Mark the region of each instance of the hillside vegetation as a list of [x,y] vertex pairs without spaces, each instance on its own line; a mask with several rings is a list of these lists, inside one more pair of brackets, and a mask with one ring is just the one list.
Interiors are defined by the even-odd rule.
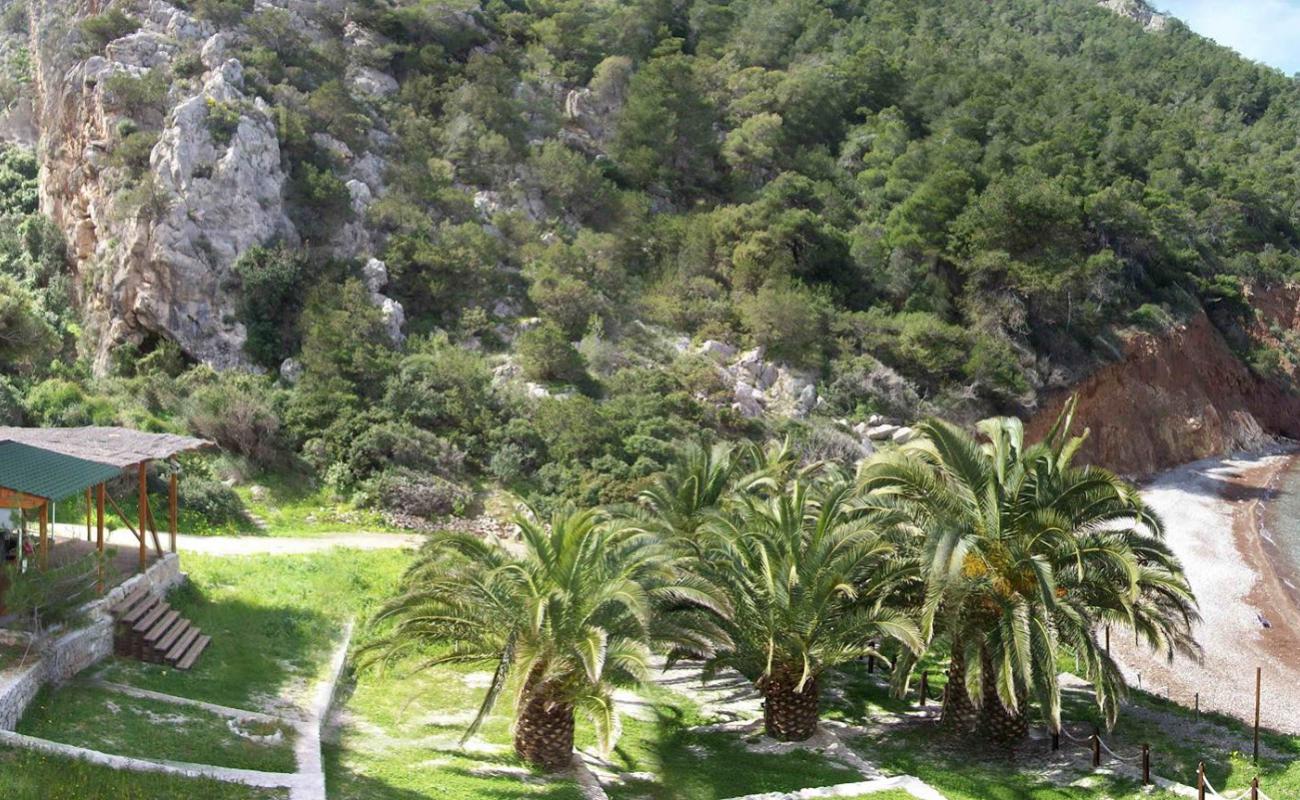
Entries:
[[[335,494],[416,518],[471,512],[479,489],[499,483],[533,499],[622,500],[668,462],[675,443],[702,430],[720,438],[789,432],[809,453],[852,459],[865,445],[828,420],[1031,412],[1045,392],[1066,387],[1115,352],[1115,332],[1130,325],[1158,330],[1203,307],[1259,372],[1284,375],[1292,357],[1287,341],[1262,349],[1245,336],[1249,287],[1297,275],[1300,90],[1293,79],[1243,60],[1173,22],[1155,32],[1084,0],[717,0],[360,2],[320,7],[310,36],[283,10],[235,0],[187,0],[176,8],[233,35],[227,55],[240,61],[246,92],[266,102],[280,144],[286,201],[302,242],[266,241],[240,255],[233,279],[249,371],[213,372],[161,335],[119,346],[103,380],[90,381],[92,343],[77,314],[87,275],[68,274],[62,237],[36,212],[36,160],[14,147],[0,161],[5,233],[0,238],[0,418],[32,424],[124,423],[154,429],[187,429],[219,441],[231,456],[193,469],[243,480],[267,469],[313,475]],[[753,415],[733,404],[736,388],[696,346],[709,339],[752,348],[815,379],[819,401],[811,416]],[[163,96],[205,70],[196,52],[187,51],[114,89],[141,123],[117,132],[109,159],[126,174],[146,174]],[[363,279],[362,262],[323,244],[332,229],[361,223],[390,277],[385,293],[403,307],[406,337],[398,343]],[[383,158],[385,191],[358,217],[343,181],[337,145]],[[121,1],[76,23],[86,58],[138,28],[144,7]],[[221,516],[238,504],[215,481],[192,481],[189,501]],[[242,111],[211,103],[206,124],[214,142],[236,135]],[[362,96],[347,77],[362,68],[386,90]],[[8,58],[16,95],[29,91],[23,57]],[[24,7],[10,4],[5,25],[22,31]]]

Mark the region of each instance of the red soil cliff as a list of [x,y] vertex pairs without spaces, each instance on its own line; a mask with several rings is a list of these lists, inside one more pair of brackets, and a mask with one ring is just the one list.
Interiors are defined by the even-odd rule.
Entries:
[[[1039,437],[1051,426],[1071,393],[1079,395],[1074,431],[1091,430],[1080,455],[1087,461],[1132,476],[1144,476],[1181,463],[1261,445],[1270,433],[1300,439],[1300,395],[1255,376],[1233,353],[1206,315],[1199,312],[1190,322],[1164,334],[1137,334],[1128,340],[1123,359],[1099,369],[1067,393],[1052,397],[1028,422],[1028,433]],[[1289,328],[1299,317],[1293,291],[1287,290],[1256,306],[1266,316]]]

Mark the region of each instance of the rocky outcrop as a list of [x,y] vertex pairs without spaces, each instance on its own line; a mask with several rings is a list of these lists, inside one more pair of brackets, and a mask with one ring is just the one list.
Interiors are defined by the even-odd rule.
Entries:
[[1175,465],[1243,449],[1257,448],[1275,434],[1300,439],[1300,395],[1259,377],[1240,361],[1208,318],[1200,312],[1188,322],[1164,334],[1139,334],[1128,339],[1122,359],[1099,369],[1076,386],[1050,399],[1027,425],[1031,437],[1042,436],[1056,420],[1071,393],[1078,396],[1074,431],[1090,430],[1080,455],[1084,460],[1133,476],[1146,476]]
[[1115,13],[1133,20],[1143,26],[1147,31],[1156,31],[1163,30],[1169,21],[1167,16],[1157,12],[1142,0],[1098,0],[1098,5]]
[[[35,118],[39,130],[40,208],[62,229],[68,241],[90,352],[99,371],[107,368],[111,351],[120,344],[170,339],[192,358],[221,369],[248,365],[242,348],[247,334],[238,319],[240,284],[233,265],[248,248],[275,243],[302,244],[289,203],[288,179],[271,106],[246,88],[238,55],[241,29],[221,30],[165,0],[142,0],[129,10],[140,26],[91,54],[80,40],[79,22],[108,8],[101,0],[31,0]],[[356,152],[329,136],[315,144],[334,158],[351,198],[351,218],[333,229],[328,240],[312,244],[328,257],[365,260],[376,246],[363,222],[367,208],[384,190],[383,132],[371,129],[366,152]],[[291,28],[311,37],[336,36],[315,15],[343,12],[339,3],[269,0],[264,6],[288,15]],[[363,98],[380,98],[394,89],[392,80],[364,62],[364,51],[354,49],[357,61],[347,67],[348,84]],[[135,130],[157,132],[147,165],[125,165],[114,153]],[[161,98],[126,103],[115,89],[131,79],[161,87]],[[398,337],[402,322],[401,307],[381,296],[377,300]],[[349,41],[380,41],[351,23],[344,33]]]
[[797,418],[807,417],[820,403],[814,375],[765,359],[764,349],[760,347],[738,354],[735,348],[721,342],[710,340],[701,344],[696,350],[697,354],[708,357],[717,364],[719,376],[731,388],[733,396],[732,409],[748,418],[770,415]]

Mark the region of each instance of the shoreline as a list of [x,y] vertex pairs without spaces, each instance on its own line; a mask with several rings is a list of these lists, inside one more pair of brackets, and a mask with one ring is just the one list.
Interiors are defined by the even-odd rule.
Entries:
[[1288,579],[1291,562],[1268,533],[1268,502],[1278,495],[1281,478],[1300,456],[1297,446],[1287,444],[1257,453],[1203,460],[1167,471],[1142,488],[1142,496],[1165,520],[1167,542],[1182,562],[1200,604],[1202,619],[1193,632],[1203,651],[1199,662],[1180,655],[1172,662],[1128,642],[1112,642],[1112,652],[1132,686],[1166,697],[1191,709],[1199,697],[1200,710],[1226,714],[1251,722],[1254,714],[1255,668],[1261,667],[1263,681],[1261,726],[1300,735],[1300,693],[1291,688],[1300,686],[1300,591]]

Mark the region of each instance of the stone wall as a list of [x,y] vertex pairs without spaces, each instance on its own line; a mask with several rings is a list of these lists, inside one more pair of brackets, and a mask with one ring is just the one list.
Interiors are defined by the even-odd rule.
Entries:
[[[160,597],[184,580],[177,554],[167,554],[144,573],[130,579],[84,607],[80,614],[90,622],[72,631],[54,631],[36,645],[37,661],[24,669],[0,674],[0,730],[12,730],[41,686],[46,683],[62,683],[110,655],[113,649],[113,622],[108,611],[127,596],[146,584],[152,593]],[[30,635],[22,632],[0,630],[0,640],[15,644],[23,644],[30,640]]]

